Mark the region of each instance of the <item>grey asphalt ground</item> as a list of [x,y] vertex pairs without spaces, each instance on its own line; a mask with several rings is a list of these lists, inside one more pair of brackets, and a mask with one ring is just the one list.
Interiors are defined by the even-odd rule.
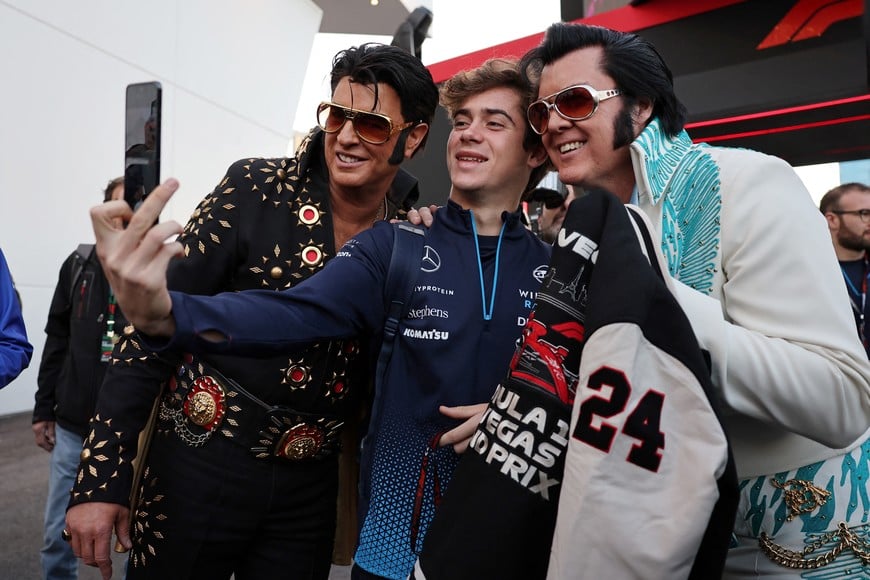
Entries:
[[[0,580],[39,580],[41,576],[39,553],[42,541],[42,521],[49,469],[49,454],[35,445],[30,425],[31,413],[20,413],[0,417]],[[329,580],[350,580],[350,567],[333,567]],[[79,580],[101,580],[98,570],[81,565]],[[123,578],[124,555],[113,555],[114,580]]]

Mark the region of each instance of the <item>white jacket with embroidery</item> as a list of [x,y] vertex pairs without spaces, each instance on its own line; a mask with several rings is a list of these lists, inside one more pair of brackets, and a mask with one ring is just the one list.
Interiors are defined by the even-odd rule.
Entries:
[[825,222],[793,168],[780,159],[754,151],[693,144],[685,131],[672,140],[663,134],[655,119],[630,146],[641,209],[651,218],[677,287],[677,298],[687,314],[700,343],[712,358],[713,382],[721,398],[740,478],[776,473],[834,456],[858,443],[870,425],[870,364],[858,339],[849,303]]

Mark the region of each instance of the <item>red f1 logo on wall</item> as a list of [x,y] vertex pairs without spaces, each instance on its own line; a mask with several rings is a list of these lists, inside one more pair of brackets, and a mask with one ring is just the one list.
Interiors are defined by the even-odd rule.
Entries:
[[799,0],[758,46],[757,50],[762,50],[776,46],[820,36],[834,23],[859,16],[863,13],[864,0]]

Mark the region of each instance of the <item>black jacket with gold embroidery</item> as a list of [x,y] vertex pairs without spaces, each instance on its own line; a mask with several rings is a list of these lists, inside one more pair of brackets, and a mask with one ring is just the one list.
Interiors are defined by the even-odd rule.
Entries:
[[[195,294],[210,294],[247,289],[281,289],[290,287],[319,271],[336,252],[323,147],[323,133],[317,130],[300,146],[295,158],[247,159],[234,163],[218,186],[198,204],[180,239],[186,258],[171,263],[168,275],[169,288]],[[188,384],[173,377],[179,361],[147,352],[133,331],[128,328],[113,354],[86,442],[70,505],[93,500],[127,505],[132,481],[131,461],[136,454],[137,438],[162,387],[168,384],[163,400],[164,405],[182,402]],[[267,404],[287,406],[302,412],[341,417],[352,411],[355,396],[368,381],[366,346],[351,340],[317,344],[293,356],[268,357],[255,359],[224,355],[212,355],[187,361],[194,370],[202,363],[212,366]],[[402,215],[418,198],[417,180],[400,169],[387,197],[388,215]]]

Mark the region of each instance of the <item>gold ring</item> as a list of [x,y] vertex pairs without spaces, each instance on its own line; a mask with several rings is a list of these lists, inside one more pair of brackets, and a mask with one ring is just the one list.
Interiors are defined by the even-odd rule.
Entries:
[[61,536],[64,541],[69,542],[71,541],[72,537],[71,533],[68,529],[64,528],[62,531]]

